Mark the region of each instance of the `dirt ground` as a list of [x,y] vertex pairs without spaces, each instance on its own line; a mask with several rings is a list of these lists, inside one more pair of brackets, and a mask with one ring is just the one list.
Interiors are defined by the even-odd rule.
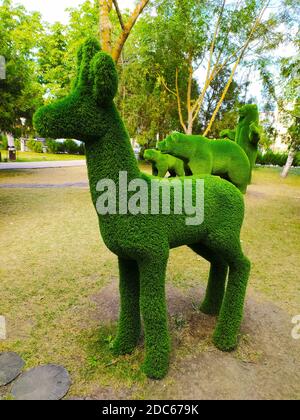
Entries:
[[[172,286],[167,287],[168,304],[173,340],[173,355],[169,374],[167,378],[162,381],[147,381],[142,398],[165,399],[242,399],[250,400],[257,399],[300,399],[300,342],[293,339],[291,335],[292,326],[291,317],[272,303],[249,297],[247,301],[239,348],[234,353],[222,353],[211,344],[211,339],[216,319],[203,314],[195,309],[194,302],[200,302],[203,297],[204,289],[200,288],[193,288],[186,292]],[[98,294],[91,298],[97,305],[94,316],[103,322],[113,322],[117,320],[119,301],[118,297],[117,282],[113,281]],[[134,397],[134,393],[122,390],[116,393],[108,388],[99,390],[89,398],[105,399],[109,394],[111,398],[122,398]],[[181,341],[188,342],[186,351],[177,351]],[[182,325],[179,329],[174,325],[178,319]]]

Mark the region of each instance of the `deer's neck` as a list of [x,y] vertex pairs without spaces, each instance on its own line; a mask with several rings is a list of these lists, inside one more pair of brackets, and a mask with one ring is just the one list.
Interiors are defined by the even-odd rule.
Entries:
[[140,172],[130,142],[128,133],[114,105],[107,113],[104,124],[107,128],[103,136],[94,142],[86,144],[86,154],[89,180],[93,201],[96,202],[96,187],[99,181],[106,179],[112,180],[118,185],[120,172],[127,172],[128,181],[140,177]]

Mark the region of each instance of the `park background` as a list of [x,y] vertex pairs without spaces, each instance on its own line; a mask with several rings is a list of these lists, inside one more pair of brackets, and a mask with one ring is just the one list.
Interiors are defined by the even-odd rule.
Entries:
[[[299,135],[299,2],[286,0],[262,1],[228,1],[222,12],[222,1],[187,1],[155,0],[148,3],[133,28],[118,61],[120,87],[116,103],[136,148],[155,147],[157,141],[173,131],[204,133],[210,125],[209,137],[217,137],[222,129],[235,129],[239,108],[246,103],[258,103],[261,123],[264,129],[258,162],[265,166],[254,169],[253,182],[246,197],[246,216],[242,235],[243,245],[252,265],[246,312],[239,349],[230,355],[223,355],[212,347],[211,336],[215,320],[200,313],[197,309],[207,278],[208,265],[185,248],[172,251],[168,269],[168,303],[174,352],[170,375],[160,383],[151,382],[138,370],[143,353],[142,346],[130,356],[113,360],[109,348],[115,334],[118,311],[117,260],[99,241],[97,218],[90,203],[85,166],[0,171],[1,248],[0,253],[1,296],[0,311],[7,319],[8,338],[0,342],[0,351],[13,350],[22,355],[28,368],[41,364],[54,362],[65,366],[71,374],[73,383],[68,398],[300,398],[299,363],[299,342],[291,338],[292,318],[299,313],[300,302],[299,273]],[[76,67],[75,52],[84,39],[91,35],[99,37],[99,1],[47,2],[1,0],[0,5],[0,54],[6,59],[6,78],[0,81],[0,122],[2,157],[6,159],[7,139],[13,138],[18,150],[24,138],[28,152],[16,152],[19,161],[82,159],[82,146],[73,139],[58,142],[53,139],[40,140],[32,125],[32,116],[38,107],[66,95],[70,88]],[[120,37],[121,27],[117,13],[111,9],[112,44]],[[207,86],[208,67],[213,68],[220,54],[220,63],[227,64]],[[119,2],[125,23],[130,19],[135,2]],[[264,5],[268,5],[247,48],[243,51],[258,16]],[[287,178],[280,177],[281,168],[287,161],[288,155],[293,166]],[[2,398],[9,398],[9,389],[0,389]],[[141,169],[150,173],[151,167],[140,161]],[[219,21],[219,30],[217,39],[214,32]],[[191,116],[190,108],[200,103]],[[43,153],[43,145],[47,145],[48,153]],[[64,6],[73,7],[63,13]]]

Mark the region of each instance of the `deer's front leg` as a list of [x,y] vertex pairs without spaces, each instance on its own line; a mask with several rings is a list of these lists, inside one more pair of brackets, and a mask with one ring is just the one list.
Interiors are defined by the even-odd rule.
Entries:
[[120,288],[120,312],[117,336],[113,344],[113,353],[117,355],[122,355],[130,353],[133,351],[137,344],[141,333],[141,325],[139,301],[140,286],[139,283],[139,270],[136,261],[119,258]]
[[140,283],[141,289],[140,300],[141,310],[143,318],[145,331],[145,347],[146,353],[143,368],[146,375],[151,378],[160,379],[164,377],[168,371],[170,348],[170,341],[168,329],[167,313],[165,291],[165,276],[169,250],[160,249],[160,252],[139,262],[140,276]]

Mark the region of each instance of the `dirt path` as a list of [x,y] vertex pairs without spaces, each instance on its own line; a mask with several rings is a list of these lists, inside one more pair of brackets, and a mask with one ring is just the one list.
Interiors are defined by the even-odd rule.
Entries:
[[62,168],[73,167],[86,166],[86,161],[84,160],[69,160],[63,161],[51,161],[29,162],[16,162],[0,163],[0,170],[9,170],[32,169],[55,168]]
[[[190,289],[187,293],[169,285],[168,290],[168,303],[173,341],[173,354],[170,371],[168,377],[162,381],[149,381],[144,390],[143,397],[153,399],[300,399],[300,340],[294,340],[291,335],[292,325],[290,316],[270,302],[258,302],[251,297],[247,299],[244,322],[242,328],[242,336],[239,348],[234,353],[223,353],[217,350],[211,343],[211,338],[215,324],[215,319],[196,311],[193,306],[193,302],[199,302],[203,297],[204,290]],[[103,323],[116,320],[118,312],[118,292],[115,283],[104,288],[100,294],[92,298],[97,304],[97,309],[94,315]],[[107,390],[97,390],[92,398],[103,399],[103,392],[114,398],[128,398],[128,395],[116,394]],[[183,326],[178,329],[178,324]]]
[[0,188],[5,189],[21,189],[25,188],[25,189],[29,188],[34,189],[55,188],[69,188],[73,187],[80,188],[88,188],[88,183],[86,182],[76,182],[72,183],[52,184],[31,184],[19,183],[13,184],[0,184]]

